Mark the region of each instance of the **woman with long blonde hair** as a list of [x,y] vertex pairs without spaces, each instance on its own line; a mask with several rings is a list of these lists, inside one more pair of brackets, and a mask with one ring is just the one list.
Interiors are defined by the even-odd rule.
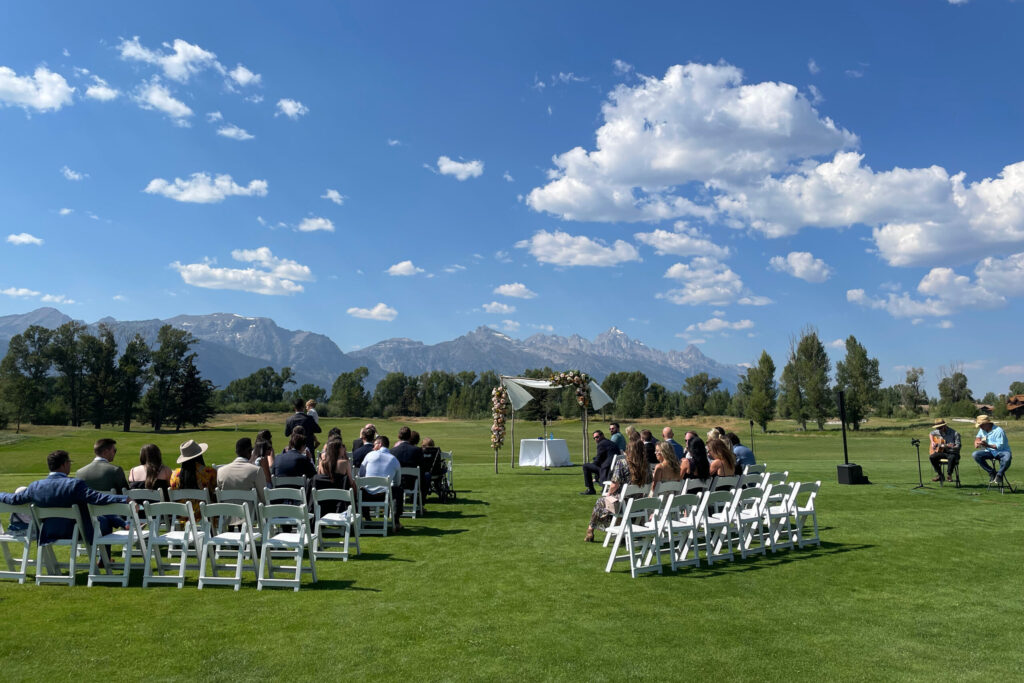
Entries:
[[586,542],[593,542],[595,528],[607,528],[614,518],[620,492],[623,486],[633,484],[644,488],[651,482],[651,471],[646,459],[643,443],[637,439],[627,442],[626,455],[624,460],[619,460],[612,475],[610,488],[608,494],[599,498],[596,502],[585,537]]
[[715,476],[731,476],[735,475],[736,465],[735,456],[730,448],[722,438],[711,439],[707,444],[708,451],[712,459],[710,467],[710,475]]
[[680,464],[676,456],[675,451],[671,444],[666,441],[662,441],[657,444],[656,451],[658,462],[654,469],[651,486],[651,494],[653,497],[655,489],[659,483],[665,481],[667,482],[678,481],[682,479],[682,474],[680,468]]

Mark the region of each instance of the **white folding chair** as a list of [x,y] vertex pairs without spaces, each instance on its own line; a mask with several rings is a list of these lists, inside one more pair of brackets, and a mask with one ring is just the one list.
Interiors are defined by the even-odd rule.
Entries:
[[767,465],[764,463],[760,463],[753,465],[749,465],[744,468],[744,474],[762,474],[766,472]]
[[[135,506],[127,502],[103,505],[88,504],[88,509],[94,531],[94,538],[90,547],[88,584],[90,588],[96,583],[119,583],[123,587],[128,587],[131,570],[131,561],[134,551],[144,551],[141,525],[137,515]],[[114,529],[108,534],[100,534],[100,516],[114,515],[125,518],[128,524],[128,529]],[[119,564],[113,562],[110,550],[117,546],[123,548],[123,562]],[[100,573],[98,564],[101,558],[105,566],[105,573]],[[114,573],[119,567],[122,571],[120,575]]]
[[756,487],[760,488],[762,479],[762,475],[757,473],[742,474],[737,482],[737,486],[744,489],[752,487]]
[[[624,560],[629,562],[631,577],[635,578],[640,573],[655,571],[662,574],[661,550],[658,529],[658,514],[662,504],[658,498],[630,498],[626,502],[622,523],[617,531],[606,568],[606,572],[610,572],[615,562]],[[625,552],[619,555],[619,548],[624,548]],[[656,558],[656,562],[651,561]]]
[[[27,520],[27,527],[23,529],[12,528],[0,519],[0,546],[7,570],[0,572],[0,578],[18,579],[19,584],[24,584],[27,578],[28,567],[32,564],[30,548],[33,540],[37,538],[37,527],[29,504],[15,505],[0,503],[0,515],[8,519],[8,515],[19,515],[23,520]],[[12,554],[10,545],[20,545],[21,549],[17,554]]]
[[[355,490],[359,508],[358,513],[364,515],[364,519],[361,523],[361,535],[378,535],[387,536],[389,526],[393,525],[391,477],[355,477]],[[364,500],[367,488],[379,488],[384,487],[385,501],[372,501]],[[383,518],[381,522],[374,521],[379,515]]]
[[[360,517],[352,491],[345,489],[316,489],[313,494],[314,511],[316,524],[313,551],[316,558],[327,557],[339,557],[346,561],[348,560],[350,539],[354,537],[356,554],[360,553],[359,540],[359,523]],[[327,502],[348,503],[348,508],[340,512],[323,512],[322,505]],[[341,540],[328,540],[326,533],[329,529],[341,534]],[[328,550],[328,548],[339,548],[342,550]]]
[[[821,484],[820,480],[812,483],[795,483],[790,500],[790,505],[793,518],[793,527],[794,535],[799,547],[802,548],[806,545],[814,544],[820,546],[820,539],[815,506],[815,500]],[[813,537],[805,537],[804,528],[809,518],[813,524]],[[801,505],[799,501],[806,494],[806,501]]]
[[[268,505],[260,506],[263,535],[261,556],[258,574],[258,591],[265,586],[291,587],[296,593],[301,585],[301,576],[304,571],[310,573],[313,583],[317,582],[316,561],[307,515],[305,508],[295,505]],[[274,567],[274,557],[291,556],[295,565]],[[275,578],[275,573],[294,570],[294,578]],[[309,561],[308,569],[303,567],[303,555],[308,551]]]
[[286,487],[306,489],[307,479],[305,475],[293,476],[282,476],[272,475],[271,478],[273,488]]
[[[241,503],[200,503],[201,522],[203,530],[199,563],[198,589],[202,590],[205,584],[230,585],[237,591],[241,588],[243,570],[249,570],[257,574],[256,558],[257,551],[252,522],[248,507]],[[234,549],[235,564],[218,565],[221,554]],[[234,576],[220,576],[218,572],[222,569],[234,569]],[[237,519],[238,531],[232,531],[229,526],[234,524]],[[210,574],[206,573],[209,562]]]
[[729,491],[714,491],[706,494],[704,503],[705,511],[703,519],[703,524],[706,558],[709,566],[714,564],[714,560],[734,559],[731,533],[732,527],[732,505],[733,493]]
[[664,505],[670,495],[677,495],[682,493],[682,489],[684,485],[684,481],[664,481],[658,483],[654,488],[652,496],[660,499]]
[[[612,483],[611,478],[602,482],[602,489],[601,496],[608,495]],[[620,458],[620,454],[615,454],[608,470],[609,474],[614,473],[618,462]]]
[[[51,583],[63,583],[71,586],[75,586],[77,550],[79,543],[83,536],[83,524],[78,505],[67,507],[42,507],[30,505],[36,528],[41,531],[47,519],[65,519],[73,522],[72,534],[70,538],[52,540],[46,543],[37,543],[36,574],[36,584]],[[53,546],[65,546],[69,548],[69,559],[66,564],[58,562],[53,551]],[[66,569],[68,574],[60,573]]]
[[[204,534],[198,530],[191,503],[182,502],[167,502],[157,503],[145,502],[144,509],[147,520],[148,534],[144,564],[143,587],[148,587],[150,583],[173,583],[180,589],[184,586],[189,555],[199,558],[200,547],[205,539]],[[175,550],[179,551],[180,559],[177,563],[169,562],[169,567],[176,567],[178,571],[176,575],[167,573],[161,553],[161,549],[166,549],[169,559]],[[177,530],[178,520],[183,520],[183,527]],[[153,571],[154,559],[156,564],[156,575]]]
[[664,505],[659,524],[660,542],[670,555],[670,564],[673,571],[683,566],[700,566],[698,534],[702,524],[703,509],[702,502],[704,496],[695,494],[681,494],[671,494]]
[[[254,489],[223,489],[218,487],[216,491],[217,502],[243,504],[249,511],[250,519],[254,533],[258,533],[258,506],[260,502],[258,492]],[[241,520],[237,520],[232,522],[236,524]]]
[[611,523],[605,530],[606,535],[602,546],[607,548],[614,535],[619,532],[623,522],[623,515],[626,505],[626,501],[633,498],[643,497],[646,492],[646,488],[636,485],[628,484],[623,486],[618,495],[618,504]]
[[288,488],[275,488],[265,490],[264,494],[267,505],[282,504],[294,505],[307,507],[306,495],[304,489]]
[[440,455],[446,466],[445,476],[447,480],[448,486],[451,491],[454,491],[453,476],[453,451],[446,452],[442,451]]
[[712,483],[712,478],[703,479],[695,478],[684,479],[683,493],[690,493],[699,494],[709,490]]
[[[418,513],[422,508],[422,499],[420,487],[420,472],[418,468],[414,467],[400,467],[400,479],[403,489],[403,495],[406,503],[403,507],[403,517],[409,517],[416,518]],[[405,488],[405,484],[406,478],[412,478],[415,483],[411,489]]]
[[764,525],[766,525],[765,536],[773,553],[780,549],[793,549],[790,498],[794,488],[788,484],[775,484],[768,486],[765,490],[762,505]]
[[770,485],[786,483],[788,478],[788,471],[781,472],[765,472],[762,476],[761,488],[766,488]]
[[165,502],[165,498],[161,490],[138,489],[129,489],[124,492],[129,500],[134,502],[140,505],[144,502]]
[[734,493],[733,508],[733,524],[736,538],[743,560],[749,555],[757,554],[766,555],[762,509],[765,492],[757,486],[747,488],[737,488]]
[[733,491],[738,484],[739,476],[732,476],[718,476],[714,477],[711,488],[712,491]]

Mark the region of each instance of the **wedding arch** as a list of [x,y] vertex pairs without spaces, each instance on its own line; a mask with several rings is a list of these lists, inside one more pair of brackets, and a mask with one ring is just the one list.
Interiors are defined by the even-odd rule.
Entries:
[[589,378],[587,374],[577,370],[570,370],[553,374],[548,379],[502,376],[500,385],[492,390],[492,417],[491,442],[494,453],[495,474],[498,472],[498,453],[504,443],[506,415],[511,411],[511,468],[515,466],[515,442],[514,437],[515,411],[527,405],[534,398],[526,388],[549,390],[571,387],[575,389],[577,404],[581,408],[582,438],[584,461],[589,463],[588,406],[597,410],[613,401],[598,383]]

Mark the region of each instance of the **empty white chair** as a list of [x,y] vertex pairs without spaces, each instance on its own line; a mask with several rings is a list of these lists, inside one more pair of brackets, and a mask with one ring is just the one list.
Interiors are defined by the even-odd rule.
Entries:
[[660,544],[669,552],[671,569],[675,571],[682,566],[699,566],[699,532],[701,528],[704,509],[702,505],[703,495],[681,493],[670,495],[663,509],[659,524]]
[[[150,583],[174,583],[179,589],[184,586],[189,554],[198,558],[200,545],[204,542],[204,536],[198,529],[191,504],[183,502],[170,502],[154,503],[146,502],[144,507],[148,531],[144,564],[143,587],[148,587]],[[169,564],[170,568],[177,567],[177,574],[168,574],[161,552],[166,547],[169,558],[175,550],[180,558],[178,562]],[[177,530],[179,520],[182,520],[182,528]],[[156,565],[156,575],[153,571],[154,560]]]
[[614,536],[618,533],[623,522],[623,514],[625,510],[627,500],[639,497],[643,497],[646,492],[645,487],[629,484],[621,488],[618,494],[618,503],[617,508],[613,516],[613,520],[605,530],[606,534],[602,547],[607,547]]
[[[400,467],[400,480],[402,484],[405,501],[403,508],[403,517],[409,517],[416,518],[418,513],[422,510],[422,497],[420,487],[420,473],[419,468],[413,467]],[[414,480],[413,488],[406,488],[406,482],[410,479]]]
[[[609,476],[614,473],[618,462],[621,456],[619,454],[615,454],[608,470]],[[602,489],[601,496],[608,495],[612,483],[611,478],[602,482]]]
[[[265,586],[291,587],[297,592],[301,585],[301,576],[304,571],[310,573],[313,583],[317,582],[315,553],[312,552],[313,544],[306,511],[304,507],[293,505],[262,505],[260,509],[263,533],[262,550],[258,574],[258,591]],[[274,559],[283,555],[293,557],[294,565],[274,567]],[[275,573],[294,571],[294,578],[275,578]],[[303,556],[308,549],[309,567],[303,568]]]
[[[795,484],[790,500],[790,506],[793,517],[793,527],[794,535],[800,548],[812,544],[821,545],[815,507],[815,500],[821,484],[820,480],[812,483],[799,483]],[[809,537],[805,536],[804,528],[809,518],[813,524],[813,536]],[[799,502],[806,494],[806,498],[803,504]]]
[[762,482],[761,487],[766,489],[769,485],[778,484],[783,484],[787,482],[788,476],[788,471],[781,472],[765,472],[762,477]]
[[[360,527],[359,522],[361,518],[355,505],[355,498],[349,489],[316,489],[313,495],[314,511],[316,524],[313,551],[316,558],[327,557],[339,557],[346,561],[349,557],[349,549],[350,539],[354,537],[356,553],[360,553],[359,540]],[[348,509],[338,512],[324,512],[324,506],[330,502],[337,504],[348,503]],[[330,540],[326,535],[327,530],[341,534],[340,540]],[[340,550],[329,550],[329,548],[340,548]]]
[[703,527],[705,538],[706,559],[709,565],[713,565],[715,560],[727,559],[733,561],[732,526],[732,505],[733,493],[728,491],[707,492],[704,503],[705,511],[703,518]]
[[[393,526],[391,477],[355,477],[355,488],[359,512],[365,516],[361,524],[361,534],[366,535],[378,535],[387,536],[389,526]],[[385,497],[384,501],[365,500],[367,488],[384,488]],[[376,517],[382,517],[381,521],[375,521]]]
[[[248,508],[242,503],[200,503],[202,534],[198,584],[200,590],[207,584],[232,585],[235,591],[240,590],[243,570],[249,570],[256,574],[257,570],[256,562],[257,552],[252,520]],[[218,564],[221,554],[228,550],[234,550],[235,560],[234,565],[224,565],[224,569],[234,569],[234,576],[219,576],[221,568]],[[237,520],[238,531],[232,531],[229,525],[235,525]],[[210,574],[206,573],[209,562]]]
[[[605,571],[610,572],[615,562],[624,560],[629,563],[631,576],[635,578],[639,573],[655,571],[663,573],[658,528],[658,514],[663,504],[656,498],[631,498],[626,501],[622,524],[618,528]],[[620,547],[624,549],[625,553],[619,554]]]
[[793,549],[790,498],[794,488],[788,484],[775,484],[766,488],[762,505],[763,517],[765,527],[765,535],[773,553],[780,549]]
[[[83,538],[83,525],[78,506],[48,508],[30,505],[36,528],[41,530],[46,519],[65,519],[73,522],[72,534],[70,538],[54,539],[44,543],[37,543],[36,574],[36,584],[49,583],[63,583],[74,587],[76,578],[76,564],[78,544]],[[69,548],[69,559],[67,563],[57,563],[53,550],[53,546],[65,546]],[[60,573],[66,568],[67,574]]]
[[307,483],[307,479],[304,475],[294,476],[282,476],[272,475],[271,477],[273,488],[284,487],[296,487],[305,490]]
[[735,490],[733,504],[733,523],[736,537],[740,550],[743,559],[752,554],[766,554],[762,508],[764,500],[764,491],[758,487],[751,487],[743,489],[739,488]]
[[[0,571],[0,578],[8,578],[17,579],[20,584],[24,584],[27,577],[27,570],[31,563],[30,547],[37,534],[35,522],[29,504],[15,505],[0,503],[0,546],[6,567],[6,571]],[[10,525],[4,523],[2,519],[10,519],[9,515],[18,515],[28,525],[23,528],[14,528]],[[20,550],[12,554],[10,545],[20,546]]]
[[750,473],[740,476],[737,485],[740,488],[745,488],[756,487],[760,488],[762,479],[762,474],[756,473]]
[[[144,551],[141,526],[134,505],[127,502],[103,505],[88,504],[88,509],[94,531],[94,537],[90,548],[88,586],[92,587],[96,583],[119,583],[123,587],[127,587],[130,579],[131,567],[131,559],[135,550]],[[100,534],[100,517],[108,515],[122,516],[127,522],[128,529],[113,529],[107,534]],[[121,547],[123,551],[123,562],[119,565],[113,562],[110,551],[113,547]],[[100,573],[98,564],[101,558],[105,566],[105,573]],[[122,571],[120,576],[113,571],[120,567]]]
[[754,465],[749,465],[744,468],[744,474],[762,474],[766,472],[766,467],[767,467],[765,463],[759,463]]

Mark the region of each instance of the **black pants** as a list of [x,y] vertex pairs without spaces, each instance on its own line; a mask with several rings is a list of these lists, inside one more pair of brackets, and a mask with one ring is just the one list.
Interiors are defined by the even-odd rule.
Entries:
[[[396,527],[400,525],[400,519],[403,511],[404,499],[403,490],[401,486],[393,486],[391,490],[392,498],[392,509],[393,519]],[[363,501],[383,502],[386,498],[386,494],[382,492],[374,494],[369,493],[364,490],[360,493]],[[361,512],[364,518],[369,517],[369,509],[364,507]]]
[[935,472],[942,477],[942,470],[940,460],[944,458],[948,458],[947,471],[947,476],[952,477],[954,468],[960,459],[960,453],[950,453],[940,451],[929,455],[929,459]]
[[592,462],[582,465],[584,476],[586,489],[589,491],[595,491],[594,484],[594,477],[598,477],[598,483],[603,483],[607,478],[607,469],[599,466]]

